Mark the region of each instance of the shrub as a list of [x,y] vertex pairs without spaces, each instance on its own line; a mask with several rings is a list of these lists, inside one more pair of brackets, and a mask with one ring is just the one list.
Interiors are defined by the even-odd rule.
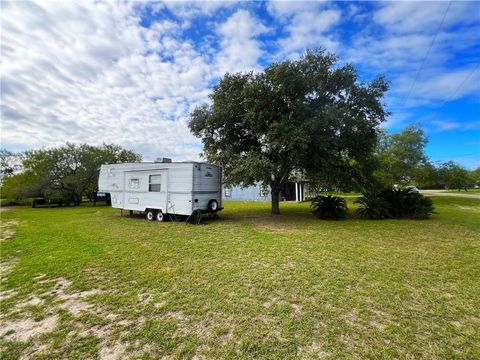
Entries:
[[347,218],[349,214],[345,199],[341,197],[328,195],[326,196],[318,196],[312,199],[311,205],[312,213],[321,219],[328,220],[339,220]]
[[408,196],[408,202],[406,208],[406,216],[417,219],[425,219],[429,218],[431,214],[436,214],[433,203],[432,199],[417,193],[413,193]]
[[381,192],[379,196],[390,204],[388,210],[392,217],[398,218],[402,218],[409,217],[407,218],[425,219],[429,217],[430,215],[435,213],[432,200],[416,192],[414,192],[408,189],[386,189]]
[[382,219],[392,217],[388,209],[391,207],[390,203],[386,200],[376,195],[372,194],[364,194],[364,196],[357,199],[354,203],[360,205],[358,209],[356,210],[356,214],[362,217],[372,219]]

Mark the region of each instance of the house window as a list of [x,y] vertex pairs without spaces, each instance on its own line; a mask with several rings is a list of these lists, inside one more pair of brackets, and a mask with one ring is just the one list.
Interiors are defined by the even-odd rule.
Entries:
[[161,190],[161,175],[150,175],[149,178],[149,191],[152,192],[160,192]]
[[133,179],[129,179],[129,188],[132,189],[139,189],[140,187],[140,179],[136,178],[131,178]]
[[231,189],[232,191],[231,187],[225,187],[225,197],[231,197]]
[[263,183],[260,187],[260,197],[266,197],[268,194],[268,186],[264,184]]

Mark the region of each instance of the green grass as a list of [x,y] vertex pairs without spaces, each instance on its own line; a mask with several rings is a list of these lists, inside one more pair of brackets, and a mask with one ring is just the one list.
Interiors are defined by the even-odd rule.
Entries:
[[452,189],[448,190],[444,190],[443,192],[451,193],[462,194],[480,194],[480,189],[468,189],[468,191],[466,191],[463,189],[459,191],[460,190],[456,189],[458,190]]
[[434,200],[439,214],[426,221],[404,220],[373,221],[356,219],[336,222],[318,220],[310,214],[308,204],[281,204],[282,216],[269,215],[269,204],[227,202],[219,219],[202,226],[173,223],[148,222],[140,217],[118,217],[118,211],[105,207],[54,208],[50,209],[13,208],[2,214],[2,227],[17,230],[11,238],[1,242],[2,267],[5,273],[2,285],[2,292],[15,291],[1,303],[2,329],[25,318],[41,329],[53,323],[52,327],[26,339],[21,338],[14,329],[2,334],[2,359],[14,359],[22,354],[34,359],[61,358],[89,359],[115,353],[122,358],[156,359],[165,356],[173,358],[270,359],[306,358],[480,358],[480,200],[437,196]]

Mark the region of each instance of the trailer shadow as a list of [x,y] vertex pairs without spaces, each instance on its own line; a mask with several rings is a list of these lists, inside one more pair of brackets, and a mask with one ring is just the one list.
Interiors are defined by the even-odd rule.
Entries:
[[[204,213],[199,223],[195,222],[191,225],[213,225],[217,226],[232,225],[238,224],[240,226],[247,224],[252,226],[261,230],[278,231],[282,232],[303,230],[307,227],[318,225],[318,222],[307,207],[289,207],[282,209],[282,213],[278,215],[272,215],[269,207],[258,206],[258,204],[253,204],[248,208],[241,208],[233,207],[218,213],[218,215],[211,217]],[[117,211],[112,216],[135,220],[136,221],[142,220],[146,221],[146,214],[142,212]],[[188,216],[174,215],[169,215],[166,223],[188,223]]]

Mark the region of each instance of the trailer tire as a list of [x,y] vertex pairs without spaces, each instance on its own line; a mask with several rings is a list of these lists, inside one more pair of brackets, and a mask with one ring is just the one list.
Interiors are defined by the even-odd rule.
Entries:
[[146,219],[149,221],[151,221],[155,219],[156,215],[154,210],[150,209],[149,208],[146,212]]
[[155,216],[156,220],[160,222],[162,222],[166,221],[166,217],[164,213],[160,210],[158,210]]
[[209,201],[208,206],[208,210],[213,213],[217,212],[219,207],[217,200],[213,199]]

